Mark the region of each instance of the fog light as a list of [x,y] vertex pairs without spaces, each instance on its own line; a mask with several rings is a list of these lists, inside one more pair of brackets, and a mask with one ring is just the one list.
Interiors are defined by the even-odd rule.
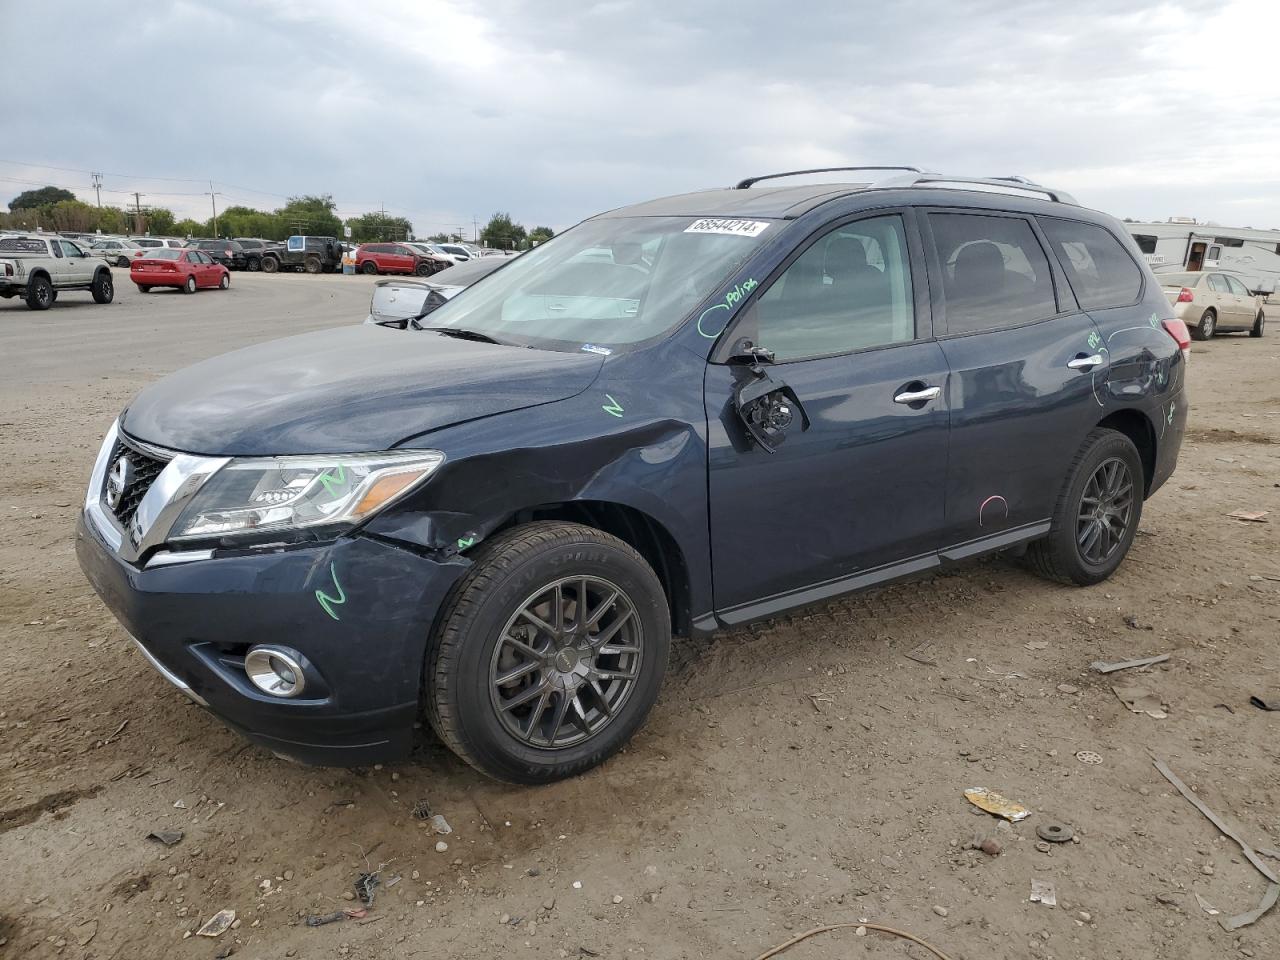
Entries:
[[249,678],[256,687],[268,695],[284,698],[295,698],[303,692],[305,685],[305,676],[297,654],[276,647],[254,646],[245,656],[244,667]]

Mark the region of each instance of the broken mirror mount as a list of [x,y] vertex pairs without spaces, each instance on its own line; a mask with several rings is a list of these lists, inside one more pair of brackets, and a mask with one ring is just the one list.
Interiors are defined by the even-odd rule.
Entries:
[[785,440],[787,432],[799,418],[801,432],[808,429],[810,421],[794,390],[780,378],[771,377],[764,365],[774,363],[774,353],[744,338],[733,345],[730,359],[731,363],[745,367],[734,389],[733,399],[734,409],[752,439],[769,454],[773,454]]

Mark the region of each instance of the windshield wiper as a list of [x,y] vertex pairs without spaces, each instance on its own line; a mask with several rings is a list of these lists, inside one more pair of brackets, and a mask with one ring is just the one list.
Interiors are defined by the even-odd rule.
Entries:
[[455,338],[499,345],[512,345],[480,331],[456,327],[422,326],[416,322],[412,325],[417,329],[437,333]]

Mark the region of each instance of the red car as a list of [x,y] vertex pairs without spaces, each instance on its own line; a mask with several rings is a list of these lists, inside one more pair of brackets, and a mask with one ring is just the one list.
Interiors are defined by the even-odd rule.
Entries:
[[356,269],[368,274],[393,273],[427,276],[442,268],[442,264],[409,246],[401,243],[367,243],[359,245],[355,253]]
[[193,249],[155,248],[132,260],[130,267],[130,278],[142,293],[147,293],[154,287],[162,286],[179,288],[185,293],[193,293],[199,288],[212,288],[227,289],[231,283],[229,270],[204,253]]

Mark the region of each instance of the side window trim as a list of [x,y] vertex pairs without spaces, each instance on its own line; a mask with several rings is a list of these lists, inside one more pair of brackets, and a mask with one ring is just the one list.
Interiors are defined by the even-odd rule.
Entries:
[[[929,286],[935,338],[939,340],[987,334],[1001,330],[1018,329],[1082,313],[1064,276],[1033,214],[974,207],[921,206],[916,208],[920,223],[919,228],[924,241],[925,255],[931,276],[938,279]],[[1021,220],[1027,223],[1049,265],[1057,312],[1052,315],[1009,325],[987,329],[951,333],[947,328],[946,304],[941,279],[945,274],[928,216],[935,213],[967,215]]]
[[[1137,296],[1127,303],[1115,304],[1095,309],[1111,309],[1135,306],[1143,301],[1147,293],[1147,271],[1143,269],[1144,263],[1138,261],[1133,255],[1129,243],[1104,224],[1082,219],[1076,217],[1060,216],[1056,214],[1040,214],[1035,217],[1037,230],[1056,270],[1062,270],[1064,287],[1071,292],[1074,299],[1078,300],[1065,269],[1058,259],[1056,252],[1043,231],[1039,221],[1042,217],[1080,224],[1103,230],[1114,239],[1133,265],[1137,268],[1141,280]],[[1130,237],[1132,243],[1138,242]]]
[[857,222],[888,216],[901,217],[908,250],[908,270],[915,324],[915,335],[912,340],[884,344],[835,353],[776,361],[778,365],[852,355],[891,348],[934,339],[935,333],[932,320],[929,277],[921,235],[914,207],[896,206],[859,211],[826,221],[813,228],[763,280],[740,307],[729,326],[721,333],[708,362],[718,364],[727,364],[732,346],[745,333],[744,326],[755,323],[755,311],[759,298],[813,245],[833,231]]

